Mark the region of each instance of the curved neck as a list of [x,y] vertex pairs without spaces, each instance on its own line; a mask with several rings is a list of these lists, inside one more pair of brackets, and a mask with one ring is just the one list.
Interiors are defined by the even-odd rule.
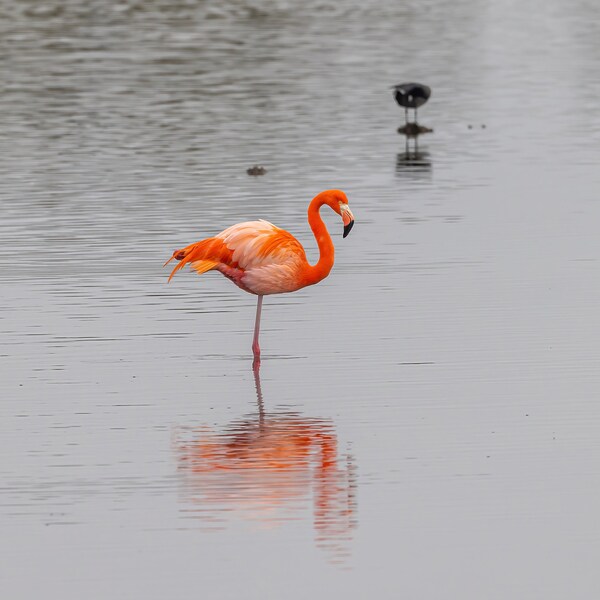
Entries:
[[308,266],[308,281],[307,285],[317,283],[326,277],[332,269],[334,262],[334,247],[329,233],[320,215],[320,208],[325,204],[325,200],[321,195],[317,195],[310,203],[308,209],[308,221],[317,243],[320,255],[317,263],[313,266]]

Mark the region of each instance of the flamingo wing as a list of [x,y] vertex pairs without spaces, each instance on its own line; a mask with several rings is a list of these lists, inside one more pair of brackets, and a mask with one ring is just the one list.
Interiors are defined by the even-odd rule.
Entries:
[[232,226],[217,235],[216,238],[221,239],[232,252],[232,259],[243,270],[275,264],[284,264],[295,261],[298,257],[306,260],[304,249],[295,237],[288,232],[264,220],[239,223]]
[[302,275],[307,262],[304,249],[297,239],[288,232],[264,220],[236,224],[217,235],[233,253],[232,257],[237,269],[244,271],[238,281],[237,273],[231,273],[224,269],[218,269],[230,278],[241,288],[252,293],[263,295],[295,291],[304,285]]

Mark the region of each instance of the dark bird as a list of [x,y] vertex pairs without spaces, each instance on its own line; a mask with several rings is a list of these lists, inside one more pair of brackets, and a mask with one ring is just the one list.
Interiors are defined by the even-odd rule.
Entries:
[[393,86],[395,99],[398,104],[405,108],[405,117],[407,125],[408,123],[408,109],[410,108],[414,109],[414,122],[416,125],[417,119],[417,109],[426,103],[431,94],[431,88],[425,85],[417,83],[404,83]]

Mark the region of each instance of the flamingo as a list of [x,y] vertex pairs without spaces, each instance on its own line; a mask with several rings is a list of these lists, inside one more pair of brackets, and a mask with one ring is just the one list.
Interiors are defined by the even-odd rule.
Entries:
[[310,203],[308,209],[308,222],[317,242],[320,254],[318,262],[314,265],[309,264],[303,247],[293,235],[264,220],[244,222],[231,226],[215,236],[197,242],[175,251],[164,267],[174,259],[179,261],[168,278],[169,283],[175,273],[188,264],[199,274],[212,270],[217,270],[243,290],[258,296],[252,348],[254,357],[253,368],[258,369],[260,365],[260,354],[259,337],[262,303],[264,295],[292,292],[317,283],[329,275],[334,263],[334,246],[328,231],[320,215],[320,207],[327,205],[342,218],[344,239],[353,227],[354,217],[348,206],[348,199],[343,191],[334,189],[321,192]]

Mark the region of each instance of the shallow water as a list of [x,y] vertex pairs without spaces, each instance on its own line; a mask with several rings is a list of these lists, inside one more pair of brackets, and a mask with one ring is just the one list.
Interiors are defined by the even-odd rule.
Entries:
[[[193,594],[214,598],[397,598],[591,598],[598,589],[600,449],[598,302],[600,81],[595,75],[600,51],[596,3],[548,1],[359,2],[239,0],[212,5],[181,0],[110,2],[0,2],[0,114],[0,369],[3,397],[0,407],[0,589],[7,598],[126,598],[176,598]],[[263,363],[258,379],[252,374],[250,349],[255,301],[218,274],[179,274],[167,287],[163,263],[173,250],[243,220],[265,218],[293,232],[317,257],[305,214],[309,199],[330,186],[346,190],[357,224],[346,240],[336,215],[324,215],[336,243],[336,264],[328,280],[294,294],[266,298],[263,310]],[[435,131],[420,138],[417,158],[396,130],[405,116],[392,100],[391,84],[422,80],[434,89],[418,120]],[[267,175],[249,178],[246,168],[264,163]]]

